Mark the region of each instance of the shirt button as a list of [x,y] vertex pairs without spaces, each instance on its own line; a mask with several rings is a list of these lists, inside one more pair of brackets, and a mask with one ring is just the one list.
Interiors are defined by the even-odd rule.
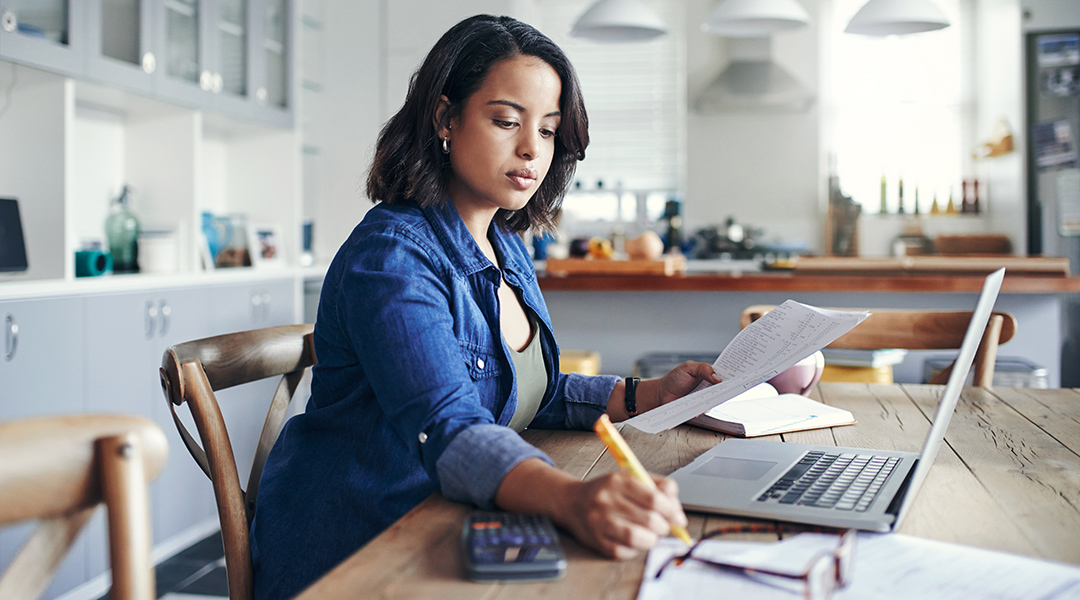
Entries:
[[484,359],[478,358],[476,362],[476,365],[478,369],[484,369],[485,365]]
[[422,444],[426,442],[428,438],[428,436],[425,432],[421,432],[418,437],[420,443]]

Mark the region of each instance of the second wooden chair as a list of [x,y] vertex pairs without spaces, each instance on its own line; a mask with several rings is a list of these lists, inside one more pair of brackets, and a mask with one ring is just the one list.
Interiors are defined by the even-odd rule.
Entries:
[[[192,456],[211,480],[218,509],[225,555],[229,592],[231,600],[252,600],[253,588],[249,527],[256,505],[259,479],[267,456],[283,427],[289,407],[305,371],[316,363],[312,335],[314,325],[288,325],[210,337],[175,345],[166,350],[160,371],[162,386],[180,435]],[[281,380],[273,397],[268,403],[269,409],[255,452],[246,488],[241,487],[232,444],[215,392],[238,385],[279,376]],[[190,410],[202,445],[189,432],[176,413],[176,407],[186,404]]]
[[[939,311],[872,309],[869,317],[850,331],[827,346],[833,348],[869,350],[891,348],[911,350],[955,350],[961,346],[971,317],[972,311]],[[1011,314],[993,311],[973,362],[973,385],[983,387],[992,387],[993,378],[998,346],[1012,339],[1017,329],[1017,321]],[[776,306],[768,305],[754,305],[743,310],[740,323],[741,327],[745,327]],[[931,379],[930,383],[945,383],[953,367],[952,365]]]

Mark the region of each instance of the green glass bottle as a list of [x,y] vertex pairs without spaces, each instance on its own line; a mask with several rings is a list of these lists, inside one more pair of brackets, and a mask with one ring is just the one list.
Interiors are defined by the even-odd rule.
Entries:
[[138,260],[138,247],[139,221],[129,207],[131,190],[126,184],[122,189],[121,195],[113,201],[105,226],[109,249],[113,258],[113,270],[117,273],[135,273],[139,271]]

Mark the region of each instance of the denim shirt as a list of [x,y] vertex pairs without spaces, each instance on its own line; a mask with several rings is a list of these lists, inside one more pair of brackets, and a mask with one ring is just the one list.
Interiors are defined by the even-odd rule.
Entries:
[[312,393],[305,412],[288,421],[265,464],[252,531],[256,599],[292,597],[437,490],[448,499],[493,509],[495,494],[504,476],[520,462],[533,457],[552,461],[507,426],[517,406],[512,360],[501,334],[497,291],[503,279],[518,292],[527,313],[535,318],[548,376],[547,392],[530,427],[587,429],[603,412],[617,378],[561,374],[551,321],[522,239],[492,226],[489,236],[502,265],[502,272],[482,254],[451,202],[432,208],[379,204],[372,208],[339,250],[325,277],[314,334],[317,363],[313,370]]

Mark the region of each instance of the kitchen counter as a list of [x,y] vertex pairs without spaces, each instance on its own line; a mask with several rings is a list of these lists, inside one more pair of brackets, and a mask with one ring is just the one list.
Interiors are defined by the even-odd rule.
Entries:
[[[671,276],[599,275],[585,274],[558,276],[537,272],[561,348],[595,351],[601,355],[601,373],[631,375],[635,361],[647,352],[717,354],[738,331],[742,309],[752,304],[778,304],[790,299],[821,307],[884,309],[971,310],[985,277],[978,273],[954,273],[936,274],[891,272],[883,274],[800,273],[795,271],[732,270],[723,272],[701,270],[692,260],[686,274]],[[1047,369],[1049,386],[1057,387],[1068,353],[1063,354],[1063,304],[1069,296],[1080,293],[1080,277],[1059,273],[1007,273],[995,308],[1013,315],[1018,321],[1017,335],[999,351],[1002,357],[1023,357]],[[924,360],[941,356],[942,352],[910,352],[904,363],[893,368],[898,382],[922,382]],[[726,269],[739,265],[718,265]]]
[[[942,276],[920,275],[845,275],[798,274],[791,271],[761,272],[736,272],[714,273],[695,272],[672,276],[598,275],[553,276],[538,272],[540,287],[545,291],[666,291],[670,292],[719,291],[747,292],[754,291],[783,292],[887,292],[976,293],[982,288],[983,275],[956,275]],[[1007,275],[1002,286],[1002,294],[1057,294],[1080,293],[1080,276]]]

